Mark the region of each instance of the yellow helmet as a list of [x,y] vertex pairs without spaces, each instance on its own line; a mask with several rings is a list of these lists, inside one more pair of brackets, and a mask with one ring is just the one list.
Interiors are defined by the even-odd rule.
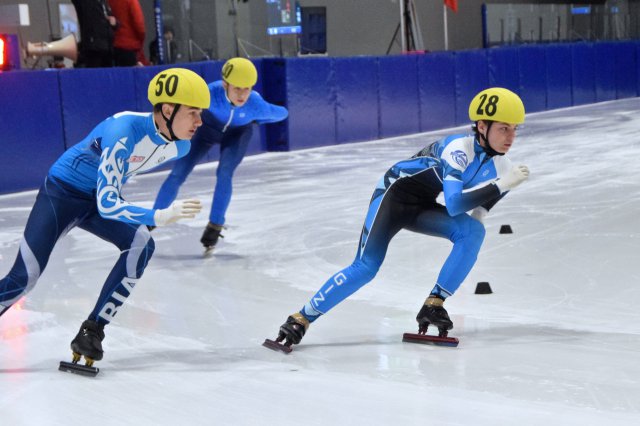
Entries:
[[512,124],[522,124],[525,120],[525,109],[522,101],[518,95],[505,88],[493,87],[484,90],[477,94],[472,100],[469,106],[469,116],[471,120],[475,122],[479,120],[488,120]]
[[256,84],[258,77],[257,71],[253,63],[247,59],[243,58],[237,57],[228,60],[223,66],[222,71],[222,77],[224,81],[234,86],[241,88],[251,88]]
[[190,70],[182,68],[171,68],[159,72],[150,82],[148,88],[148,98],[152,105],[163,103],[170,103],[179,104],[202,109],[207,109],[210,104],[210,94],[209,89],[205,81],[197,74]]

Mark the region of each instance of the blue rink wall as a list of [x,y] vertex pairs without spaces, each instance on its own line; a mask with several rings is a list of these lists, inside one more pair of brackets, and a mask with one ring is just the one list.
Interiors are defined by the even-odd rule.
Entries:
[[[285,122],[262,126],[250,145],[249,154],[271,151],[283,151],[382,138],[463,125],[468,122],[467,105],[475,93],[489,86],[505,87],[521,95],[528,113],[631,97],[640,96],[640,42],[614,42],[536,45],[414,55],[374,57],[356,57],[268,58],[255,60],[260,76],[256,89],[270,102],[286,106],[291,114]],[[150,111],[151,107],[146,98],[147,83],[162,67],[13,71],[0,74],[0,92],[3,107],[0,116],[0,194],[38,188],[50,166],[63,151],[78,142],[101,120],[118,111]],[[221,60],[180,65],[196,71],[209,82],[220,78]],[[214,146],[206,161],[218,159],[218,149]]]

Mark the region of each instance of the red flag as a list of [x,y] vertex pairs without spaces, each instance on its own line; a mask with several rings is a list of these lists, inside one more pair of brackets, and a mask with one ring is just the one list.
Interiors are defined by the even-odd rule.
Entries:
[[444,4],[452,10],[452,11],[457,13],[458,9],[458,0],[444,0]]

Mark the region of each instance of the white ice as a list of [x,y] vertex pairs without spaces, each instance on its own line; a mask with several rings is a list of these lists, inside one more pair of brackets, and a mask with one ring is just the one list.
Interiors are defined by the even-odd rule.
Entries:
[[[638,98],[529,115],[510,154],[512,161],[530,166],[531,178],[497,205],[486,220],[487,236],[476,266],[457,293],[446,302],[461,343],[457,349],[402,343],[402,333],[416,331],[415,315],[427,295],[450,248],[450,242],[403,231],[393,240],[386,261],[376,279],[317,321],[290,356],[261,347],[264,338],[274,338],[281,323],[307,301],[331,274],[352,262],[364,216],[377,179],[391,166],[440,136],[460,129],[447,129],[426,134],[285,153],[268,153],[246,158],[237,172],[225,239],[212,258],[203,259],[199,239],[208,215],[152,232],[158,249],[134,292],[106,331],[104,360],[97,363],[102,372],[94,379],[56,371],[60,360],[70,360],[69,343],[92,308],[103,281],[119,254],[112,246],[77,228],[59,242],[36,288],[0,319],[0,425],[365,425],[640,425],[640,119]],[[36,192],[0,196],[0,277],[10,269]],[[209,209],[216,164],[198,166],[182,189],[181,196],[198,196]],[[167,172],[138,177],[128,185],[127,199],[149,205]],[[478,281],[489,281],[494,294],[473,294]],[[511,224],[514,234],[498,234],[502,224]]]

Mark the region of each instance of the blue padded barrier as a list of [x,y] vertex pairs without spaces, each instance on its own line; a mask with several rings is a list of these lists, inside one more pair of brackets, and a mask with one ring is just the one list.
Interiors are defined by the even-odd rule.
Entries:
[[608,101],[616,99],[616,68],[615,47],[617,43],[604,42],[594,43],[595,58],[594,67],[595,67],[596,97],[596,102]]
[[578,43],[571,46],[572,52],[572,75],[573,105],[580,105],[596,102],[595,83],[595,67],[594,69],[595,55],[593,45],[589,43]]
[[379,57],[378,62],[379,96],[379,134],[381,138],[419,132],[420,125],[419,121],[420,111],[417,70],[417,55],[405,55],[403,56],[395,56]]
[[621,43],[617,43],[613,45],[615,61],[616,93],[616,98],[619,99],[638,96],[637,85],[637,74],[638,60],[636,54],[636,44],[631,42],[625,42]]
[[520,48],[515,47],[504,47],[500,48],[495,48],[487,50],[487,54],[489,75],[489,85],[493,87],[502,87],[510,90],[516,93],[521,93],[519,57]]
[[136,111],[136,93],[134,79],[134,68],[97,68],[95,69],[87,69],[65,70],[60,71],[60,96],[62,107],[64,126],[64,134],[66,149],[81,141],[100,122],[115,113],[128,110]]
[[[468,123],[468,103],[479,90],[496,85],[518,90],[530,112],[640,95],[640,42],[579,43],[537,46],[525,46],[455,52],[443,52],[412,56],[344,58],[270,58],[255,61],[260,75],[257,87],[267,101],[289,107],[290,119],[284,122],[263,126],[250,146],[250,153],[272,150],[299,149],[437,129]],[[146,98],[148,82],[162,67],[87,69],[56,71],[14,71],[0,74],[0,93],[12,102],[12,107],[0,115],[0,163],[0,193],[37,188],[52,163],[66,148],[78,142],[98,123],[113,113],[125,110],[150,111],[151,107]],[[222,60],[182,65],[196,71],[208,81],[218,80]],[[34,106],[38,106],[38,126],[31,125]],[[218,158],[218,149],[213,149],[209,160]]]
[[520,74],[521,88],[519,92],[527,112],[533,112],[544,111],[546,108],[546,94],[547,90],[546,73],[546,65],[545,46],[532,45],[530,46],[524,46],[519,48],[520,56]]
[[332,59],[324,57],[316,57],[312,58],[295,58],[286,60],[286,70],[287,100],[289,111],[288,127],[289,149],[294,150],[329,145],[336,143],[335,94],[334,74],[332,67]]
[[[262,94],[265,100],[274,104],[287,107],[286,66],[286,61],[281,58],[268,58],[262,60],[262,70],[263,90]],[[289,149],[288,142],[288,119],[280,122],[264,125],[265,147],[265,151],[286,151]]]
[[[202,63],[202,72],[201,76],[204,78],[207,83],[210,83],[221,79],[221,72],[224,61],[208,61]],[[261,69],[257,67],[259,75],[259,77],[257,85],[262,85],[262,80]]]
[[636,63],[637,69],[636,67],[637,73],[636,71],[637,81],[637,92],[639,97],[640,95],[640,43],[635,43],[636,58]]
[[370,140],[378,138],[379,133],[378,122],[379,113],[378,96],[378,77],[377,58],[371,57],[357,57],[355,58],[335,58],[334,63],[336,94],[336,139],[338,143]]
[[418,56],[418,83],[420,99],[420,131],[426,131],[440,129],[455,126],[456,105],[455,100],[455,55],[451,52],[441,52]]
[[572,105],[572,84],[571,61],[571,47],[567,44],[553,44],[546,47],[546,75],[547,85],[546,89],[547,105],[547,109],[552,109],[568,107]]
[[469,123],[468,107],[474,96],[479,92],[489,87],[489,77],[488,62],[486,50],[471,50],[467,51],[456,52],[455,56],[456,82],[456,95],[455,99],[456,103],[456,124],[460,125]]
[[65,150],[63,135],[62,112],[59,100],[59,71],[13,71],[0,74],[0,92],[7,106],[0,115],[0,193],[4,193],[37,188],[42,184],[49,168]]

